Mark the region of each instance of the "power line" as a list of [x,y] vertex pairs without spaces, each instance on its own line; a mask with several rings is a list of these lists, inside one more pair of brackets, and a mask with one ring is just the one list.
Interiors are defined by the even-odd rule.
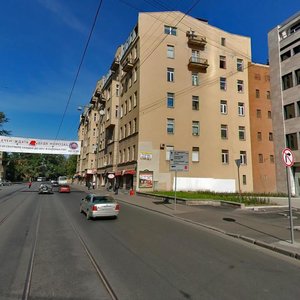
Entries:
[[55,139],[56,141],[57,139],[59,134],[69,105],[75,88],[84,59],[86,55],[87,50],[91,39],[92,34],[94,30],[99,13],[100,10],[102,5],[103,0],[100,0],[95,16],[93,22],[84,50],[79,64],[75,78],[68,98],[64,112],[60,123],[58,129]]

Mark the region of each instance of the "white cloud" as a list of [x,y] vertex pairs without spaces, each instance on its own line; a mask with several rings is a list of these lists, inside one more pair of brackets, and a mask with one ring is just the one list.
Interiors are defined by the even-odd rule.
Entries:
[[56,0],[37,0],[42,6],[54,14],[63,22],[68,26],[73,29],[82,33],[84,33],[88,32],[88,28],[70,11],[68,7],[65,6],[60,2]]

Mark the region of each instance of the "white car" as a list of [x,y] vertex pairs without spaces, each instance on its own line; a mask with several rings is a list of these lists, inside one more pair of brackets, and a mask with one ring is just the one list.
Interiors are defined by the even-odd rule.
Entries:
[[120,209],[120,205],[116,202],[114,198],[108,195],[102,195],[88,194],[86,197],[81,200],[80,205],[80,213],[84,212],[85,213],[88,220],[92,218],[101,217],[112,217],[117,218]]

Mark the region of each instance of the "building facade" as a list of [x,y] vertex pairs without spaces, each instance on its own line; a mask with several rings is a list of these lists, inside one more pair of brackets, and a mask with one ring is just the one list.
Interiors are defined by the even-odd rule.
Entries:
[[[173,190],[175,173],[170,171],[170,154],[173,150],[187,151],[189,155],[189,167],[187,172],[178,172],[177,181],[177,188],[181,190],[207,190],[225,192],[237,192],[239,179],[242,192],[253,192],[253,184],[250,127],[248,76],[247,66],[251,59],[250,38],[229,33],[210,25],[206,21],[185,16],[184,21],[178,22],[185,15],[179,12],[164,12],[160,13],[140,13],[137,24],[127,40],[117,51],[108,74],[103,79],[96,101],[103,106],[103,113],[100,117],[98,128],[99,132],[96,155],[98,183],[102,185],[111,181],[122,187],[132,188],[143,191],[156,190]],[[240,161],[239,178],[236,160]]]
[[270,83],[269,66],[259,64],[249,63],[248,68],[249,85],[250,121],[251,143],[252,158],[253,180],[253,191],[256,193],[276,193],[277,191],[276,187],[275,162],[273,137],[272,114],[272,105],[270,87]]
[[298,13],[279,25],[268,33],[269,55],[272,98],[273,124],[275,152],[277,187],[278,192],[287,192],[287,186],[286,169],[282,159],[282,151],[287,147],[291,149],[295,157],[295,163],[293,167],[289,169],[289,176],[291,177],[292,189],[292,194],[300,195],[300,142],[299,138],[300,126],[299,120],[300,114],[300,13]]

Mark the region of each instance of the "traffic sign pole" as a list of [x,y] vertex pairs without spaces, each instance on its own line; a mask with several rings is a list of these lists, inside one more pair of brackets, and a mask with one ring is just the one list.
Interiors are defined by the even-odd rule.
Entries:
[[293,224],[292,205],[291,200],[290,173],[290,168],[293,166],[294,162],[294,156],[292,152],[289,148],[285,148],[282,152],[282,159],[286,166],[287,185],[288,193],[289,213],[290,222],[291,240],[292,245],[294,242],[294,228]]
[[294,233],[293,218],[292,207],[291,198],[290,181],[290,175],[289,173],[290,167],[287,167],[286,165],[287,184],[288,190],[288,194],[289,212],[290,224],[291,238],[291,242],[293,245],[294,241]]

